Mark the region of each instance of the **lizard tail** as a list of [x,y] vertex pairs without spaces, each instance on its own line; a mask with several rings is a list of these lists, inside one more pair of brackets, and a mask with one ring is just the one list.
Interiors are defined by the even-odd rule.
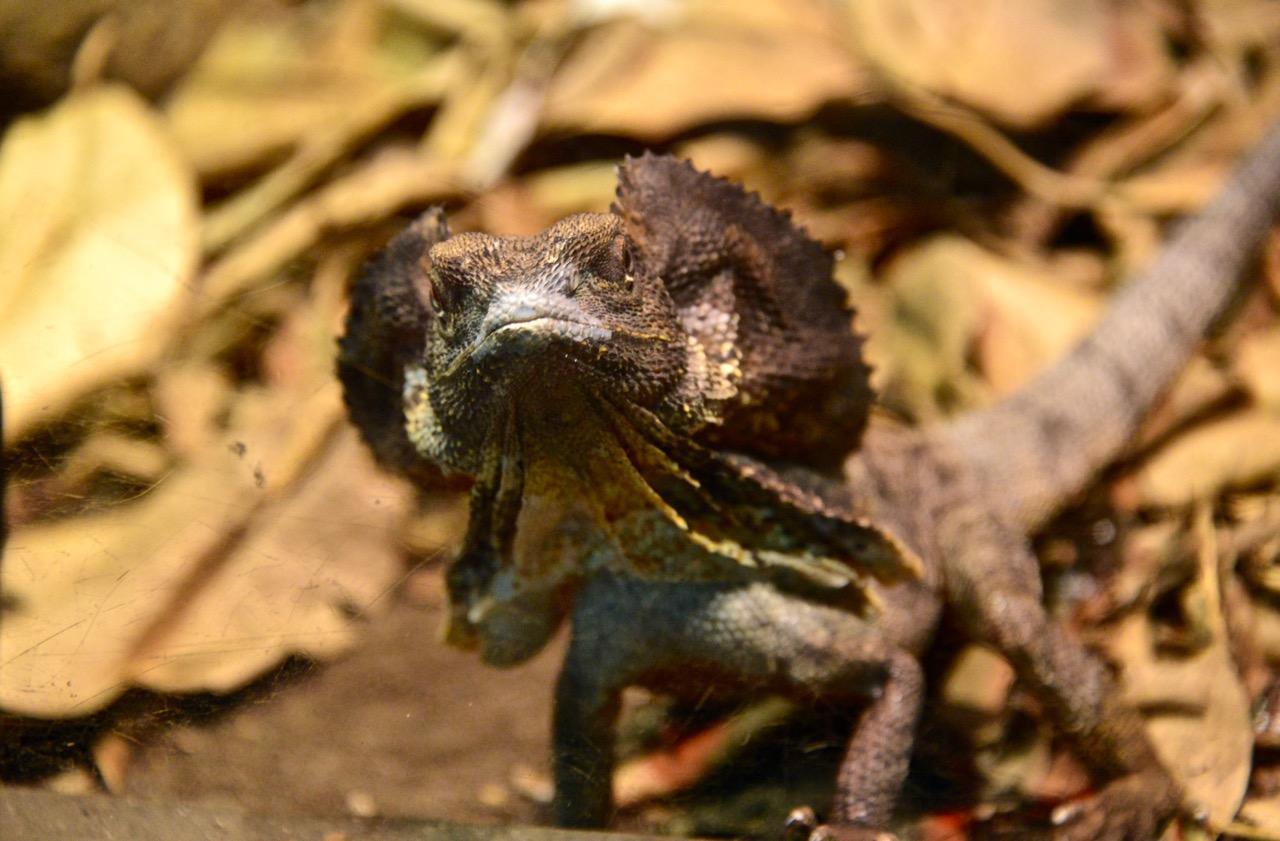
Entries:
[[1022,390],[995,405],[960,417],[941,432],[976,467],[994,502],[1017,523],[1030,529],[1044,522],[1063,503],[1082,490],[1098,471],[1117,457],[1151,407],[1187,362],[1202,338],[1233,299],[1240,275],[1280,210],[1280,126],[1278,122],[1242,162],[1219,193],[1201,213],[1181,223],[1151,264],[1127,283],[1091,333]]

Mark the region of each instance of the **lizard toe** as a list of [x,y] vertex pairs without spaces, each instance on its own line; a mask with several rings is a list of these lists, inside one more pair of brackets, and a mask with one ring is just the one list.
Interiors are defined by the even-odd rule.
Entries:
[[785,836],[788,841],[896,841],[897,837],[886,830],[849,824],[820,824],[812,808],[805,806],[796,808],[789,814],[785,824]]
[[1114,781],[1096,795],[1088,799],[1067,804],[1057,810],[1054,815],[1055,828],[1052,835],[1054,841],[1154,841],[1179,810],[1180,798],[1176,785],[1162,772],[1132,774]]

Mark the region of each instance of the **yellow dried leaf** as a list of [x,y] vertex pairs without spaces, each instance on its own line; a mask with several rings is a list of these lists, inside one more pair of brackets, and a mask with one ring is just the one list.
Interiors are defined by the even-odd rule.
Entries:
[[197,258],[196,190],[191,171],[176,153],[160,121],[143,101],[124,87],[104,87],[68,98],[47,113],[20,121],[9,130],[0,149],[0,369],[5,379],[6,437],[11,440],[35,423],[49,419],[85,390],[144,368],[165,348],[179,299],[185,295]]
[[182,457],[195,458],[200,452],[214,443],[217,414],[224,410],[231,396],[232,386],[224,373],[212,364],[188,362],[167,365],[156,373],[151,393],[158,418],[164,426],[165,443],[170,451]]
[[1141,449],[1225,398],[1231,393],[1233,386],[1227,375],[1202,356],[1195,356],[1190,360],[1158,403],[1154,411],[1145,419],[1133,446],[1135,450]]
[[982,400],[986,391],[967,368],[976,341],[978,364],[997,395],[1011,392],[1063,352],[1091,326],[1101,305],[1093,296],[1051,278],[1045,271],[996,255],[965,239],[946,235],[933,238],[893,261],[886,278],[892,290],[893,306],[885,348],[891,348],[891,389],[911,396],[910,405],[918,413],[926,410],[927,401],[936,400],[948,411]]
[[[335,427],[344,423],[337,383],[307,378],[294,388],[253,391],[239,398],[228,430],[193,462],[174,470],[139,500],[105,512],[20,529],[10,537],[0,575],[0,589],[17,604],[0,627],[0,709],[45,717],[84,715],[107,704],[132,684],[175,690],[225,689],[247,680],[291,650],[327,654],[346,637],[334,605],[339,599],[364,608],[393,582],[395,566],[380,538],[404,509],[405,494],[375,475],[371,460],[344,431],[337,455],[333,451]],[[329,469],[312,471],[318,459]]]
[[972,283],[952,274],[954,252],[968,252],[972,245],[959,239],[943,237],[922,244],[902,254],[890,264],[885,274],[889,300],[881,309],[883,317],[870,333],[868,355],[883,380],[886,397],[909,408],[917,417],[930,418],[943,411],[962,408],[982,400],[981,384],[967,368],[968,351],[980,321],[981,306],[973,293]]
[[173,133],[182,151],[201,174],[215,174],[254,166],[289,151],[305,137],[326,133],[335,124],[348,124],[354,111],[368,111],[367,102],[387,99],[405,74],[405,68],[393,68],[378,62],[373,44],[329,44],[288,17],[260,16],[231,21],[221,29],[197,64],[171,96],[166,109]]
[[[1269,833],[1269,837],[1275,837],[1280,838],[1280,796],[1273,795],[1269,796],[1259,796],[1248,799],[1240,809],[1239,818],[1248,827],[1258,832]],[[1242,833],[1230,833],[1231,827],[1224,827],[1232,837],[1251,837]]]
[[1012,668],[1005,659],[991,649],[976,645],[969,645],[962,649],[948,669],[941,690],[941,695],[948,705],[962,707],[992,719],[1004,713],[1010,688],[1015,678]]
[[825,102],[867,96],[869,84],[864,72],[833,32],[832,23],[818,3],[773,1],[747,4],[690,2],[682,20],[660,30],[621,20],[589,32],[553,79],[544,106],[544,124],[552,129],[612,133],[651,138],[664,137],[701,123],[734,118],[792,121],[803,118]]
[[241,686],[290,654],[298,653],[317,658],[331,657],[352,644],[354,628],[342,609],[348,605],[362,613],[391,602],[384,597],[400,571],[399,556],[387,535],[407,512],[410,494],[405,484],[379,471],[352,428],[347,427],[309,470],[297,491],[257,512],[247,535],[231,550],[205,588],[131,656],[127,671],[138,684],[165,692],[228,691]]
[[224,456],[217,468],[184,470],[161,481],[147,496],[122,511],[114,511],[20,529],[10,537],[0,581],[7,596],[17,603],[0,628],[0,706],[9,712],[44,717],[80,716],[102,708],[125,690],[132,651],[157,615],[163,613],[204,558],[214,552],[226,535],[239,527],[263,494],[254,488],[251,469]]
[[1211,498],[1223,489],[1245,487],[1280,474],[1280,417],[1260,410],[1246,410],[1201,425],[1180,436],[1163,448],[1136,472],[1136,483],[1141,504],[1154,507],[1178,507],[1199,499]]
[[1205,807],[1213,824],[1220,826],[1231,820],[1244,797],[1250,775],[1253,746],[1253,733],[1249,698],[1231,654],[1219,584],[1219,564],[1206,511],[1197,530],[1202,544],[1199,565],[1201,575],[1188,596],[1209,640],[1197,653],[1183,657],[1160,656],[1150,617],[1141,611],[1127,616],[1105,640],[1110,655],[1123,666],[1123,691],[1127,702],[1137,707],[1161,711],[1147,716],[1147,730],[1164,764],[1179,778],[1190,800]]
[[1280,330],[1275,329],[1251,335],[1241,342],[1235,361],[1235,370],[1256,402],[1276,414],[1280,415]]
[[1037,125],[1089,95],[1128,102],[1150,100],[1170,77],[1168,60],[1161,47],[1161,32],[1150,16],[1128,13],[1105,0],[1063,3],[1058,0],[979,0],[957,4],[948,0],[904,0],[892,3],[847,3],[850,30],[864,59],[896,78],[972,105],[1016,126]]
[[972,258],[957,265],[975,284],[986,308],[986,319],[978,347],[979,365],[998,395],[1010,394],[1024,385],[1044,367],[1061,356],[1094,325],[1102,304],[1097,297],[1068,284],[1053,281],[1033,269],[974,248]]

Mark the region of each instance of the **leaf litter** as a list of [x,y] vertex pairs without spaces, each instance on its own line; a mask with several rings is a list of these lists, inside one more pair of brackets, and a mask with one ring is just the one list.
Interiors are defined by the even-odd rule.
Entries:
[[[1169,218],[1200,206],[1259,127],[1280,112],[1280,19],[1266,0],[1148,4],[970,3],[678,2],[340,0],[292,5],[263,2],[222,22],[204,53],[162,99],[94,78],[87,58],[72,90],[48,109],[10,122],[0,148],[0,366],[5,392],[11,534],[0,573],[0,710],[37,721],[103,715],[129,733],[128,692],[234,693],[292,656],[358,658],[369,624],[408,601],[439,610],[439,556],[456,544],[462,509],[448,481],[420,495],[378,471],[345,422],[331,367],[346,285],[361,260],[426,204],[447,203],[459,227],[528,233],[569,212],[607,207],[617,157],[649,147],[675,150],[780,202],[842,257],[837,273],[857,304],[889,412],[934,421],[1010,392],[1086,330],[1123,274],[1149,256]],[[1149,719],[1153,739],[1219,828],[1280,838],[1276,755],[1255,743],[1251,711],[1276,686],[1280,454],[1280,274],[1274,240],[1236,323],[1211,340],[1143,430],[1130,456],[1040,537],[1054,610],[1104,651]],[[678,709],[638,736],[622,775],[628,827],[690,831],[764,831],[807,790],[793,779],[744,784],[738,797],[711,786],[800,717],[765,705],[730,719],[707,711],[683,732]],[[963,731],[978,756],[972,780],[941,782],[967,794],[977,823],[1027,798],[1073,796],[1085,781],[995,656],[970,648],[939,676],[939,722]],[[130,750],[103,736],[92,753],[112,790],[166,789],[146,739]],[[439,817],[532,819],[534,807],[507,794],[522,787],[499,777]],[[333,775],[342,799],[396,811],[396,796]],[[502,740],[476,738],[459,762],[506,764]]]

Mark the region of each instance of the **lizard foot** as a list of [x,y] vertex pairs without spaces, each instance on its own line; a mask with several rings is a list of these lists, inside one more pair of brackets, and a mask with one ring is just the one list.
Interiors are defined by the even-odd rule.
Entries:
[[1114,781],[1092,798],[1062,805],[1053,813],[1053,841],[1152,841],[1158,838],[1163,828],[1177,813],[1181,800],[1177,785],[1162,771],[1132,774]]
[[886,830],[852,825],[819,824],[812,809],[808,807],[799,807],[791,812],[786,821],[786,838],[790,841],[897,841],[897,837]]

